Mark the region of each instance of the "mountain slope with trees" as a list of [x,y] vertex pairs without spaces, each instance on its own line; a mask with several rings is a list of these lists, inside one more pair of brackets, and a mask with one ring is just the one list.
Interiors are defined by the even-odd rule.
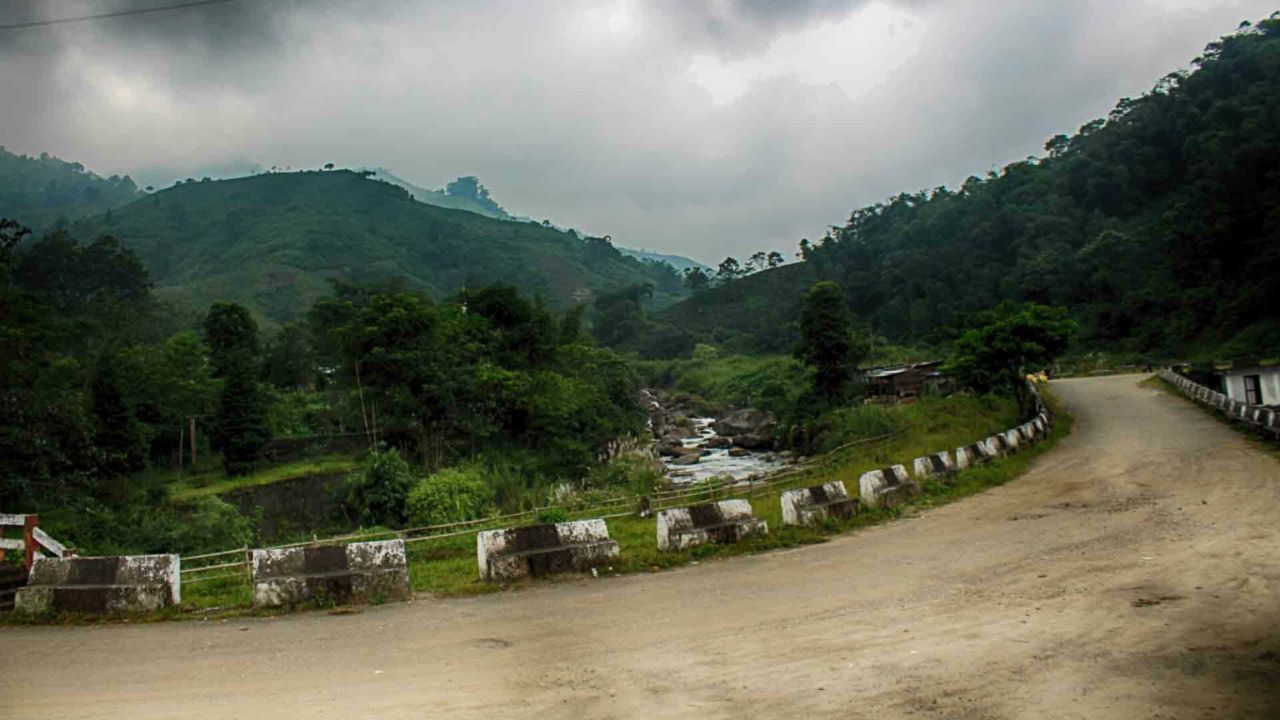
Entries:
[[19,222],[38,233],[58,224],[105,212],[138,199],[142,195],[130,177],[111,176],[104,178],[86,170],[80,163],[67,162],[43,153],[36,157],[13,154],[0,145],[0,216]]
[[1280,20],[1273,17],[1210,44],[1188,72],[1170,73],[1139,99],[1122,99],[1108,117],[1088,123],[1072,136],[1058,135],[1046,143],[1047,156],[1016,162],[983,178],[971,177],[960,187],[905,194],[853,212],[848,222],[814,244],[802,241],[803,264],[763,272],[707,290],[657,315],[658,321],[697,336],[745,349],[783,350],[793,344],[801,299],[815,279],[838,281],[852,310],[873,333],[900,342],[942,341],[970,315],[1008,300],[1066,306],[1080,325],[1083,346],[1153,354],[1265,353],[1280,347],[1280,61]]
[[398,279],[408,288],[439,298],[465,287],[504,281],[559,307],[589,300],[596,292],[639,283],[653,284],[654,305],[668,304],[683,292],[681,280],[668,266],[626,258],[605,239],[585,239],[534,223],[507,222],[415,202],[404,189],[349,171],[278,173],[228,180],[183,183],[73,226],[76,237],[115,236],[146,263],[160,297],[182,308],[205,309],[212,301],[231,300],[247,306],[270,325],[300,319],[313,301],[329,292],[329,280],[360,282]]

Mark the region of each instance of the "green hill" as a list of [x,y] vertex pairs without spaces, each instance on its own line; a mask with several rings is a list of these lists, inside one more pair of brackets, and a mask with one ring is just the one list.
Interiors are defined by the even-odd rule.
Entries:
[[16,220],[38,232],[51,228],[60,221],[68,222],[115,208],[137,199],[141,195],[131,178],[115,176],[103,178],[88,171],[79,163],[67,162],[43,153],[37,157],[13,154],[0,146],[0,217]]
[[137,252],[149,269],[160,295],[179,306],[202,310],[216,300],[240,301],[272,325],[300,318],[315,298],[327,293],[329,278],[357,281],[402,278],[409,286],[439,296],[470,285],[502,281],[541,295],[558,307],[589,300],[596,291],[642,282],[655,284],[655,305],[669,303],[683,292],[679,278],[667,267],[625,257],[604,240],[587,240],[534,223],[506,222],[413,201],[404,189],[348,171],[269,174],[229,180],[184,183],[75,224],[71,230],[81,239],[109,233]]
[[[410,192],[415,200],[440,207],[464,210],[497,219],[521,222],[531,222],[532,218],[513,216],[492,199],[482,184],[475,177],[459,178],[444,190],[435,190],[416,185],[397,176],[385,168],[369,168],[373,178],[401,187]],[[706,266],[687,257],[647,250],[616,246],[622,254],[643,260],[670,264],[678,273],[688,268],[710,269]]]
[[699,294],[662,312],[657,319],[696,336],[743,349],[784,349],[792,343],[800,298],[814,279],[839,281],[854,312],[877,334],[908,343],[940,339],[969,313],[1009,300],[1068,306],[1083,327],[1082,345],[1151,354],[1275,353],[1280,337],[1280,20],[1267,20],[1209,45],[1190,73],[1171,73],[1140,99],[1122,99],[1108,117],[1086,124],[1074,136],[1058,135],[1047,142],[1045,157],[1014,163],[984,178],[972,177],[959,188],[905,194],[853,212],[848,223],[804,251],[805,263],[760,273]]

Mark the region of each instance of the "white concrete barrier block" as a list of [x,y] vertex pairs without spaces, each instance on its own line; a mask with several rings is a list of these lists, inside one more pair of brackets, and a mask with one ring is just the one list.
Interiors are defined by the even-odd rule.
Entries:
[[37,558],[28,577],[28,586],[19,589],[15,597],[15,608],[22,612],[34,613],[55,612],[104,613],[152,611],[181,604],[181,563],[178,554],[132,556]]
[[920,485],[910,479],[904,466],[899,464],[888,467],[870,471],[863,474],[859,481],[860,496],[864,505],[871,507],[890,507],[901,504],[907,500],[920,494]]
[[988,437],[983,441],[992,457],[1001,457],[1010,453],[1010,449],[1003,435],[997,434]]
[[504,581],[569,572],[585,572],[617,560],[620,555],[618,543],[610,539],[606,523],[602,518],[483,531],[477,534],[477,562],[480,578],[487,581]]
[[1021,447],[1023,439],[1019,428],[1013,428],[1000,433],[1000,437],[1004,439],[1008,452],[1013,453],[1017,452]]
[[782,493],[781,500],[783,526],[807,526],[829,518],[838,518],[845,519],[855,516],[858,508],[858,500],[849,496],[843,482],[836,481],[824,484],[805,488],[788,490]]
[[340,604],[377,602],[408,599],[411,595],[404,540],[394,540],[281,548],[255,549],[250,552],[250,569],[254,607],[278,607],[313,601]]
[[964,470],[988,463],[994,458],[984,442],[977,442],[969,445],[960,447],[955,450],[956,465],[959,470]]
[[945,477],[955,473],[957,469],[956,464],[947,451],[944,451],[916,458],[913,462],[913,474],[915,478],[920,479],[931,477]]
[[735,543],[748,537],[767,534],[768,530],[766,521],[756,518],[749,501],[742,499],[732,499],[680,508],[662,510],[657,513],[657,544],[660,551],[677,551],[709,543],[726,544]]

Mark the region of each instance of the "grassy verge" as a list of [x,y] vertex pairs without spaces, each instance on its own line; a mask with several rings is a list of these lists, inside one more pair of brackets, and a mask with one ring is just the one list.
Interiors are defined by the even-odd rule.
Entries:
[[[757,516],[769,522],[769,535],[733,545],[708,545],[677,553],[659,553],[656,544],[656,519],[632,515],[607,519],[610,535],[620,544],[620,561],[612,567],[600,569],[603,575],[657,571],[693,562],[824,542],[839,535],[953,501],[1005,483],[1023,473],[1034,460],[1070,433],[1073,420],[1049,391],[1043,395],[1057,415],[1051,436],[1019,453],[960,473],[951,482],[925,481],[923,495],[904,508],[865,510],[850,520],[828,522],[816,527],[783,527],[781,517],[780,495],[785,490],[840,479],[856,495],[858,478],[863,472],[890,464],[909,464],[915,457],[967,444],[1017,423],[1013,405],[987,398],[957,397],[927,401],[900,409],[904,431],[886,442],[830,453],[784,483],[762,488],[737,487],[720,490],[715,498],[748,497]],[[409,544],[409,569],[413,590],[443,597],[488,593],[536,582],[527,580],[506,586],[477,580],[474,532]],[[184,585],[184,610],[161,613],[158,618],[193,618],[261,614],[250,609],[251,591],[246,577],[238,576]],[[590,517],[591,513],[569,513],[571,519]],[[42,621],[68,621],[66,617]]]
[[270,484],[284,480],[313,475],[348,471],[356,467],[357,461],[350,455],[327,455],[274,466],[248,475],[229,477],[222,473],[210,474],[179,479],[170,485],[170,497],[176,500],[183,500],[210,495],[216,495],[242,488]]
[[[933,400],[899,408],[906,431],[887,442],[824,456],[814,466],[785,483],[754,491],[744,487],[718,491],[718,497],[749,497],[756,514],[769,523],[769,535],[734,545],[708,545],[677,553],[661,553],[656,548],[656,519],[631,516],[608,519],[610,534],[620,545],[620,561],[602,574],[655,571],[703,560],[822,542],[833,536],[939,505],[1000,485],[1022,473],[1033,460],[1069,433],[1072,421],[1048,392],[1047,399],[1057,412],[1057,421],[1051,437],[1020,453],[959,474],[952,483],[926,482],[923,495],[911,506],[889,510],[868,510],[847,521],[833,521],[814,528],[782,527],[780,496],[787,489],[842,479],[854,494],[861,473],[892,463],[909,464],[915,457],[969,443],[1016,424],[1016,411],[1009,402],[963,396]],[[505,587],[477,580],[474,533],[409,544],[409,570],[414,590],[445,597],[493,592]],[[194,608],[246,606],[249,602],[248,587],[243,580],[200,583],[185,590],[187,603]],[[584,518],[590,514],[570,513],[571,518]]]

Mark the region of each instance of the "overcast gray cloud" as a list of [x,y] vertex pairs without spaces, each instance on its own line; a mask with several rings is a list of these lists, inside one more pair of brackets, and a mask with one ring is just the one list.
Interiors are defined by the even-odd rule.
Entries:
[[[420,185],[440,186],[457,175],[476,173],[511,211],[611,235],[620,243],[688,254],[709,261],[762,249],[791,250],[801,236],[813,237],[857,207],[900,192],[953,183],[1039,151],[1044,139],[1105,114],[1119,97],[1141,94],[1165,73],[1184,66],[1212,39],[1275,8],[1254,0],[964,0],[767,2],[763,0],[552,2],[485,0],[476,2],[241,0],[165,13],[0,32],[0,143],[17,152],[49,152],[104,173],[154,178],[164,173],[239,166],[380,165]],[[162,4],[176,0],[21,2],[0,4],[0,24]]]

